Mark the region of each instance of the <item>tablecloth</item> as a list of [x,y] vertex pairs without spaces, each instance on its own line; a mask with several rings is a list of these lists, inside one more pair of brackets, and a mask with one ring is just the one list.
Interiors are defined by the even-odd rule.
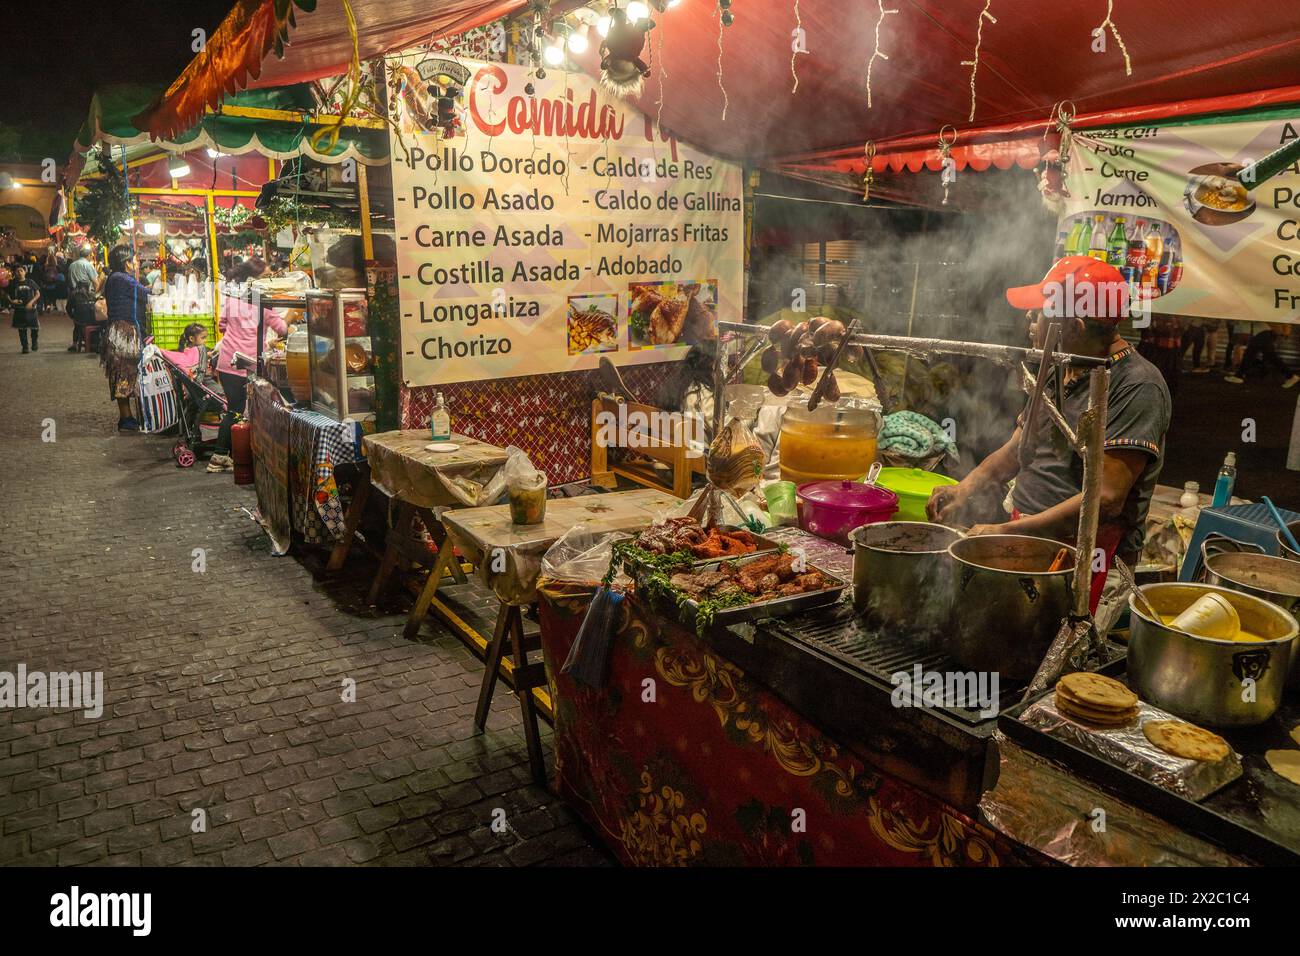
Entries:
[[628,598],[610,654],[608,682],[599,690],[580,685],[559,671],[591,600],[592,588],[547,580],[540,588],[541,636],[554,711],[557,789],[624,863],[632,865],[790,865],[989,866],[1043,862],[1039,854],[1024,849],[925,792],[869,765],[688,629]]
[[289,464],[292,525],[308,544],[331,545],[343,538],[345,511],[333,471],[338,465],[359,460],[358,425],[350,421],[340,422],[316,412],[295,409],[289,422]]
[[372,483],[389,496],[420,507],[433,509],[442,506],[473,507],[483,505],[484,489],[505,463],[507,455],[504,449],[463,435],[453,434],[450,441],[460,447],[453,453],[437,453],[425,450],[431,441],[428,429],[411,429],[371,434],[363,439],[364,453],[370,465]]
[[442,515],[442,522],[454,544],[473,559],[479,575],[503,603],[523,605],[537,600],[536,587],[544,554],[556,540],[580,522],[594,534],[639,529],[683,504],[679,498],[652,489],[635,490],[547,500],[545,521],[536,525],[516,525],[511,522],[508,504],[448,511]]

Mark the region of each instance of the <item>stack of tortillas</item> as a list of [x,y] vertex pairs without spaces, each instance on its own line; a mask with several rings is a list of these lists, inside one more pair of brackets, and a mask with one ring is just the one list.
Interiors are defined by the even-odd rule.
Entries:
[[1175,756],[1198,761],[1217,761],[1225,758],[1232,752],[1229,744],[1220,736],[1193,724],[1175,720],[1148,720],[1142,726],[1143,733],[1151,743],[1161,750]]
[[1066,716],[1083,723],[1107,727],[1118,727],[1129,723],[1136,718],[1138,697],[1121,683],[1111,678],[1088,672],[1076,672],[1063,676],[1056,685],[1055,704],[1058,711]]

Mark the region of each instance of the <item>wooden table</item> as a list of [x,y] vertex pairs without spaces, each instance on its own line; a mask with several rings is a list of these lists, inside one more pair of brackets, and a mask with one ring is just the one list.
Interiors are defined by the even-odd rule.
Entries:
[[[477,731],[483,731],[498,675],[508,675],[521,706],[530,763],[535,780],[546,783],[533,689],[547,684],[543,662],[528,662],[527,652],[540,649],[539,643],[525,639],[521,608],[535,601],[542,556],[562,536],[580,523],[593,535],[643,528],[683,502],[667,493],[646,488],[629,491],[547,500],[545,520],[537,525],[515,525],[511,520],[508,504],[448,511],[442,517],[442,525],[450,541],[472,560],[484,582],[491,586],[501,602],[491,642],[487,648],[484,673],[474,720]],[[440,573],[436,567],[425,589],[431,601]],[[453,552],[453,547],[440,548],[440,554]],[[505,662],[508,641],[511,661]]]
[[[493,493],[488,486],[506,461],[506,450],[457,433],[452,435],[450,443],[459,447],[451,453],[429,451],[430,437],[425,428],[367,435],[362,443],[370,469],[369,483],[397,502],[397,514],[367,600],[375,604],[387,586],[399,559],[427,566],[428,546],[416,530],[421,523],[428,531],[437,550],[435,563],[408,617],[404,633],[408,639],[416,636],[433,600],[442,576],[449,573],[460,584],[466,579],[443,530],[443,515],[450,509],[474,506]],[[352,534],[364,508],[368,486],[355,497],[346,519],[345,543],[334,550],[328,568],[333,569],[342,566]]]

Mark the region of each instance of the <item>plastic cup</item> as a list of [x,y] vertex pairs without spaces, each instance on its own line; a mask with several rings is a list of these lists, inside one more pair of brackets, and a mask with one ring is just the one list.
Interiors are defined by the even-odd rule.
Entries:
[[1241,628],[1239,615],[1234,606],[1220,594],[1210,592],[1204,594],[1175,618],[1172,622],[1173,627],[1201,637],[1228,640],[1235,639]]
[[776,481],[766,486],[764,492],[768,505],[769,514],[775,525],[798,524],[798,508],[796,494],[797,488],[794,482],[786,481]]

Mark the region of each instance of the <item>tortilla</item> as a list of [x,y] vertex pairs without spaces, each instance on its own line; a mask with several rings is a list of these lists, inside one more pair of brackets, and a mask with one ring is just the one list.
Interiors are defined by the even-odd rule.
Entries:
[[1125,711],[1136,706],[1139,697],[1120,682],[1105,676],[1088,672],[1075,672],[1064,676],[1058,681],[1057,690],[1065,695],[1067,699],[1091,709],[1103,711]]
[[1187,759],[1202,761],[1215,761],[1223,759],[1231,753],[1231,748],[1221,736],[1189,723],[1171,720],[1149,720],[1142,725],[1143,733],[1152,744],[1166,753]]
[[1270,750],[1266,752],[1265,759],[1271,769],[1280,776],[1294,784],[1300,785],[1300,750],[1291,750]]

